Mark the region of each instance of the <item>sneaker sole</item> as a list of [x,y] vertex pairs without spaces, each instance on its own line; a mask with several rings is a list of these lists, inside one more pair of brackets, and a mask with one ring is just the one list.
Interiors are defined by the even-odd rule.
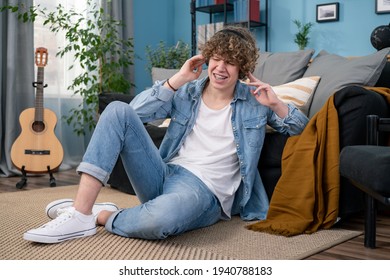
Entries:
[[96,227],[91,229],[79,232],[71,233],[66,235],[52,236],[45,235],[41,235],[30,233],[28,232],[24,233],[23,237],[25,240],[40,243],[46,243],[50,244],[54,243],[58,243],[73,239],[81,238],[91,236],[97,233],[97,229]]

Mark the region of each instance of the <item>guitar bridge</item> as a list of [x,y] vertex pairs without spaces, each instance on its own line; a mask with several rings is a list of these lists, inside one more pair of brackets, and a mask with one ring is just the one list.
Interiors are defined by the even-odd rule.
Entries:
[[26,149],[25,152],[25,154],[34,155],[50,155],[50,150],[34,150]]

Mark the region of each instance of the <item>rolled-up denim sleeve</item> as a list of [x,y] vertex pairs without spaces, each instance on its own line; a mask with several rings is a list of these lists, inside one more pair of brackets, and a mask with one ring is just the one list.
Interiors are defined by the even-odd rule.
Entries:
[[301,133],[306,126],[309,121],[306,115],[305,115],[297,108],[291,104],[287,104],[288,108],[288,113],[286,117],[281,118],[273,112],[270,119],[268,124],[273,128],[279,132],[284,134],[293,135],[297,135]]
[[112,233],[113,233],[113,223],[118,214],[124,210],[122,209],[121,209],[111,214],[111,215],[106,222],[105,227],[106,230]]

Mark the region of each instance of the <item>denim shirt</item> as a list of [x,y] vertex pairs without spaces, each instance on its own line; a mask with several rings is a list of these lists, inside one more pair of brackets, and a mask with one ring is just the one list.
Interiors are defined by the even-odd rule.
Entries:
[[[242,180],[235,196],[231,215],[239,214],[243,220],[265,219],[269,206],[268,198],[257,167],[265,136],[267,124],[282,134],[295,135],[301,133],[308,121],[307,117],[293,105],[288,104],[288,115],[284,118],[280,118],[269,108],[261,104],[252,96],[249,86],[237,81],[233,98],[231,102],[232,114],[231,122],[239,160],[240,170]],[[169,162],[179,150],[194,126],[200,104],[201,93],[209,77],[187,83],[174,93],[163,86],[164,81],[158,81],[150,88],[137,95],[130,104],[135,110],[144,123],[158,119],[171,118],[171,121],[160,147],[160,153],[165,163]]]

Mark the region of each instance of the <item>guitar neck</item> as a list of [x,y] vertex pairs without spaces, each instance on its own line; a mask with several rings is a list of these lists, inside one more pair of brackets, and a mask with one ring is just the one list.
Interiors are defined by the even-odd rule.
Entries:
[[43,103],[44,105],[43,98],[44,78],[44,67],[38,67],[37,74],[36,90],[35,103],[35,121],[38,122],[43,122],[44,118],[43,116],[44,108]]

